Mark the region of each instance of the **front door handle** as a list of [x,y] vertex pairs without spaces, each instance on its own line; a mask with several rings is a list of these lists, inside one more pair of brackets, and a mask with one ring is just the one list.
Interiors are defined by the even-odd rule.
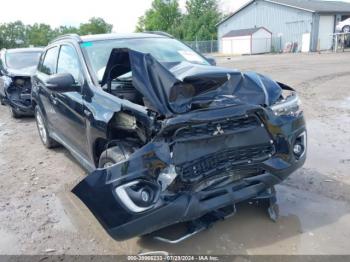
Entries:
[[57,105],[57,101],[56,94],[55,96],[52,92],[50,95],[50,98],[53,104],[56,105]]
[[86,117],[90,117],[92,114],[90,111],[85,109],[84,112],[84,113]]

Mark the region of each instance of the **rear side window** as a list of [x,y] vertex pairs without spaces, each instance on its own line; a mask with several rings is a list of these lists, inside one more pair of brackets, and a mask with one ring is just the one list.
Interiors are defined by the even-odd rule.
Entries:
[[54,47],[49,49],[48,49],[45,55],[43,62],[39,71],[48,75],[51,75],[56,73],[56,68],[58,51],[58,47]]
[[72,46],[64,45],[62,45],[60,49],[57,68],[57,73],[70,73],[74,78],[77,83],[81,77],[81,73],[79,60],[77,54],[75,50]]

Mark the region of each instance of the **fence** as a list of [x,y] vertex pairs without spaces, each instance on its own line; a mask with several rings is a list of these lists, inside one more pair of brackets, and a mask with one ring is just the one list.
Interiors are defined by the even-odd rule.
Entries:
[[[311,37],[309,33],[299,34],[288,38],[292,41],[287,41],[283,36],[272,36],[272,38],[256,38],[251,41],[250,37],[240,38],[234,38],[230,40],[221,41],[215,40],[186,42],[190,47],[201,53],[208,54],[212,53],[235,54],[273,53],[288,53],[307,52],[311,51],[310,49]],[[312,51],[330,51],[339,52],[350,51],[350,33],[338,33],[333,35],[325,34],[318,35],[317,49]],[[225,48],[226,44],[226,49],[230,52],[223,52]],[[255,46],[258,50],[252,50]]]
[[219,41],[217,40],[211,40],[207,41],[200,41],[184,42],[188,45],[193,49],[201,53],[215,53],[219,52]]
[[[214,53],[218,53],[223,48],[220,48],[221,43],[217,40],[210,40],[208,41],[200,41],[184,42],[188,45],[193,49],[201,53],[207,54]],[[277,53],[283,51],[282,41],[281,37],[273,37],[271,38],[263,38],[255,39],[255,43],[260,47],[264,46],[265,47],[262,53],[266,53],[265,51],[267,48],[269,52]],[[247,45],[247,39],[234,39],[225,44],[230,45],[233,52],[230,53],[235,53],[234,49],[238,48],[237,53],[243,53],[250,53],[250,43]],[[249,51],[244,50],[244,46],[249,47]],[[249,40],[250,42],[250,37]]]
[[350,33],[337,33],[333,35],[333,51],[336,52],[342,52],[349,51],[350,49]]

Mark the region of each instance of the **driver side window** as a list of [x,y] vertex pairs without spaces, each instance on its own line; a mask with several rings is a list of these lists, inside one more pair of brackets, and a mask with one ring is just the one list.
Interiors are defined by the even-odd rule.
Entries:
[[75,50],[72,46],[66,45],[62,45],[60,49],[60,50],[57,67],[57,73],[70,73],[74,78],[76,83],[80,83],[82,78],[82,76],[80,64],[77,54]]
[[58,47],[53,47],[49,49],[48,49],[46,53],[43,61],[40,67],[39,66],[39,71],[47,75],[52,75],[56,73],[56,65],[57,59]]

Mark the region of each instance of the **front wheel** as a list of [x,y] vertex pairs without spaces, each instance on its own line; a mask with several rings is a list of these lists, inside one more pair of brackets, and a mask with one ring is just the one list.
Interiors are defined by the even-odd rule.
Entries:
[[36,106],[35,109],[35,116],[38,132],[41,140],[43,144],[46,148],[53,148],[58,146],[58,144],[55,140],[50,137],[42,114],[38,106]]
[[99,159],[99,162],[98,167],[101,168],[106,168],[118,163],[127,159],[131,152],[127,149],[123,147],[116,146],[114,147],[108,148],[107,150],[103,151]]
[[346,25],[348,26],[344,26],[342,31],[345,33],[349,33],[350,31],[350,26]]
[[11,117],[17,119],[21,117],[21,113],[20,115],[12,106],[9,106]]

